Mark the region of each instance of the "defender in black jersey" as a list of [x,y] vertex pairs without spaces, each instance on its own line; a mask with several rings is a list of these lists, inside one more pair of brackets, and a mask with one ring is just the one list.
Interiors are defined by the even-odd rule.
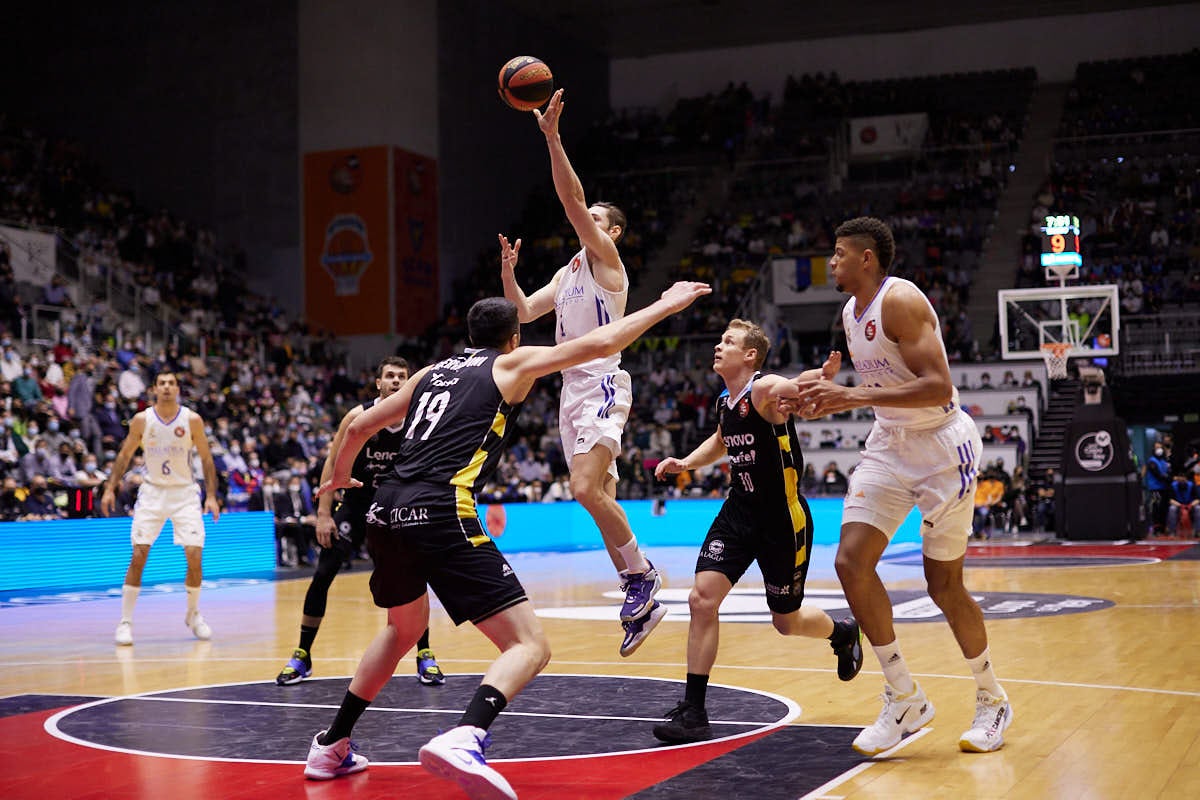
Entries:
[[[395,465],[403,435],[400,426],[378,430],[367,442],[354,461],[350,474],[363,485],[346,489],[335,510],[332,493],[318,497],[316,533],[321,550],[313,576],[305,596],[298,645],[276,679],[277,686],[296,684],[312,674],[311,650],[326,610],[329,589],[334,579],[350,557],[361,549],[366,535],[366,515],[377,486]],[[332,464],[344,438],[345,431],[358,415],[399,390],[408,379],[409,367],[405,358],[389,357],[382,360],[377,369],[376,388],[379,396],[349,410],[342,419],[322,471],[322,482],[332,477]],[[427,630],[418,643],[417,675],[423,685],[440,685],[446,681],[430,648]]]
[[[774,626],[781,634],[829,639],[838,659],[838,677],[850,681],[861,669],[862,655],[858,625],[852,618],[835,623],[823,610],[802,604],[813,539],[812,515],[798,487],[804,464],[792,416],[781,411],[772,390],[785,379],[757,372],[766,359],[769,342],[759,325],[735,318],[714,350],[714,370],[723,378],[726,388],[717,400],[718,429],[685,458],[667,458],[656,467],[657,478],[711,464],[728,454],[731,484],[726,501],[709,529],[697,559],[695,583],[689,595],[690,622],[685,697],[653,731],[658,739],[673,743],[699,741],[712,736],[704,703],[708,678],[717,654],[719,638],[719,606],[753,561],[758,561]],[[812,379],[835,376],[841,358],[832,356],[823,367],[804,374]]]
[[435,737],[420,750],[421,765],[437,775],[455,779],[474,797],[486,784],[492,797],[517,797],[505,779],[487,764],[483,756],[487,729],[507,704],[550,661],[549,645],[519,581],[478,520],[474,494],[493,471],[512,433],[515,415],[537,378],[623,349],[654,324],[711,291],[706,284],[678,282],[651,306],[555,347],[521,347],[517,308],[502,297],[478,301],[468,313],[468,329],[474,348],[421,370],[402,390],[362,413],[349,427],[334,466],[333,479],[322,484],[318,494],[359,484],[350,477],[351,464],[367,438],[383,427],[404,422],[404,439],[394,475],[381,486],[368,512],[368,539],[376,565],[370,583],[376,604],[388,610],[387,625],[367,649],[330,728],[314,737],[305,772],[310,778],[327,779],[365,769],[367,760],[351,751],[349,736],[353,725],[389,679],[397,663],[428,623],[429,603],[426,586],[432,588],[457,624],[470,619],[502,652],[489,667],[457,727]]

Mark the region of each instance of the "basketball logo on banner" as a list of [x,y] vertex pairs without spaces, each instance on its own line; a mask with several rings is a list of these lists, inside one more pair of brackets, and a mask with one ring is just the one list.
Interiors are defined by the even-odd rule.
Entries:
[[1098,472],[1103,470],[1113,462],[1114,450],[1111,435],[1108,431],[1101,430],[1085,434],[1077,440],[1075,451],[1076,460],[1080,467],[1091,472]]
[[324,247],[320,259],[321,264],[334,281],[336,296],[358,295],[360,279],[373,260],[369,245],[366,225],[362,218],[354,213],[335,216],[326,227]]

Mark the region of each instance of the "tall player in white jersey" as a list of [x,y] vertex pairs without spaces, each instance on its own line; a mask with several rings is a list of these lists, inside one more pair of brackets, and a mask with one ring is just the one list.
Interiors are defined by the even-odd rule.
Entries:
[[[623,657],[632,654],[666,613],[666,607],[654,599],[662,580],[638,545],[625,513],[616,500],[616,457],[620,454],[622,433],[632,402],[630,376],[620,368],[620,353],[564,370],[559,422],[564,454],[570,469],[573,495],[595,520],[626,593],[620,616],[625,633],[619,652]],[[566,155],[558,130],[563,104],[563,89],[557,90],[543,112],[533,111],[547,142],[556,192],[582,248],[546,285],[527,297],[516,281],[515,271],[521,240],[512,245],[500,235],[503,295],[517,306],[520,323],[533,321],[554,309],[556,316],[556,343],[574,340],[601,326],[624,317],[629,281],[616,246],[626,232],[626,217],[620,209],[609,203],[586,204],[583,188]]]
[[205,535],[200,498],[200,488],[192,473],[191,452],[195,448],[202,462],[207,493],[203,508],[217,521],[220,513],[215,493],[218,485],[216,471],[201,416],[179,404],[179,385],[174,373],[164,372],[156,376],[154,386],[154,404],[133,417],[102,497],[101,508],[105,515],[111,515],[115,502],[115,494],[130,461],[140,447],[143,451],[147,472],[138,493],[131,530],[133,552],[122,589],[122,614],[115,636],[116,644],[132,645],[132,617],[149,551],[168,518],[174,525],[174,544],[183,546],[187,563],[185,583],[187,598],[185,622],[198,639],[208,640],[212,632],[198,608],[202,577],[202,557]]
[[1013,710],[993,671],[982,612],[963,584],[963,563],[971,528],[977,465],[983,445],[976,425],[959,406],[935,310],[913,283],[887,274],[896,248],[890,228],[877,218],[861,217],[844,222],[836,231],[835,253],[828,263],[839,290],[853,295],[842,310],[850,357],[862,382],[851,388],[831,381],[798,381],[792,402],[798,412],[809,419],[870,405],[876,419],[859,464],[849,479],[836,566],[848,603],[879,659],[885,677],[884,708],[875,724],[863,730],[854,742],[854,749],[869,756],[885,751],[932,719],[935,709],[913,679],[898,649],[889,595],[875,570],[885,548],[914,504],[922,514],[923,564],[929,592],[950,626],[977,683],[976,712],[972,727],[961,735],[958,746],[966,752],[986,752],[1000,749]]

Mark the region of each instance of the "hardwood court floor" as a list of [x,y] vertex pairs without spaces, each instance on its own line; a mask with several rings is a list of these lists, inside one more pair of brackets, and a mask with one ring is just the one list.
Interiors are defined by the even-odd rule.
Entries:
[[[513,556],[512,563],[539,608],[578,610],[583,619],[543,618],[554,653],[547,675],[608,677],[603,699],[554,687],[552,701],[566,702],[572,713],[525,718],[533,731],[543,724],[569,756],[548,762],[496,762],[524,798],[674,797],[975,798],[1099,798],[1200,797],[1200,560],[1170,558],[1188,546],[1164,546],[1097,549],[1058,547],[1064,557],[1040,566],[1020,548],[978,549],[968,562],[968,585],[988,606],[991,649],[999,676],[1014,703],[1015,720],[1002,751],[984,755],[959,753],[957,737],[972,722],[974,685],[946,624],[940,621],[901,622],[896,626],[906,660],[938,711],[932,723],[888,756],[866,761],[847,753],[846,742],[878,714],[882,677],[870,651],[862,674],[850,684],[837,681],[827,643],[779,637],[766,621],[725,623],[713,683],[775,695],[803,709],[791,725],[729,744],[638,755],[601,774],[587,747],[603,723],[585,720],[571,732],[557,732],[571,714],[616,720],[642,738],[673,701],[671,684],[640,683],[632,678],[683,679],[687,626],[685,596],[695,552],[675,547],[652,553],[675,592],[672,613],[633,658],[621,659],[610,572],[602,553]],[[168,759],[151,755],[122,756],[117,765],[88,760],[92,745],[54,739],[44,729],[52,711],[92,700],[223,684],[250,684],[265,704],[307,706],[294,689],[321,690],[318,680],[279,689],[272,681],[295,642],[307,574],[288,581],[207,589],[201,604],[215,632],[211,642],[195,642],[183,624],[184,594],[143,593],[136,612],[134,648],[117,648],[111,642],[120,602],[114,598],[0,609],[0,699],[0,735],[18,747],[0,784],[4,797],[384,797],[463,797],[456,788],[387,758],[363,774],[326,784],[303,781],[300,766],[313,733],[330,719],[344,683],[329,683],[331,700],[306,709],[301,722],[284,721],[273,737],[284,754],[263,765]],[[314,653],[316,679],[349,675],[384,617],[370,602],[365,571],[339,576]],[[434,649],[459,692],[472,688],[494,654],[489,643],[468,625],[456,630],[436,605],[431,622]],[[897,558],[882,571],[890,589],[915,618],[929,610],[916,594],[925,586],[913,559]],[[829,547],[818,548],[809,580],[809,597],[843,616]],[[156,726],[175,718],[184,703],[161,704],[120,718],[154,743]],[[710,776],[688,788],[688,776],[748,768],[728,759],[757,747],[760,755],[731,788]],[[406,658],[393,682],[400,706],[425,702]],[[732,597],[726,607],[745,620],[764,610],[760,591]],[[211,717],[205,726],[184,725],[191,742],[236,735]],[[401,709],[376,717],[379,732],[412,725]],[[833,776],[795,777],[798,763],[833,769]],[[645,768],[650,779],[623,784],[612,774]],[[497,732],[509,754],[519,756],[522,743]],[[597,703],[614,699],[619,711],[596,716]],[[606,606],[612,617],[589,620],[586,608]],[[1132,557],[1127,563],[1103,560],[1105,553]],[[508,707],[519,717],[524,694]],[[373,733],[377,752],[385,747],[383,734]],[[762,587],[754,569],[745,584]],[[539,709],[532,693],[523,710]],[[35,703],[30,696],[65,696]]]

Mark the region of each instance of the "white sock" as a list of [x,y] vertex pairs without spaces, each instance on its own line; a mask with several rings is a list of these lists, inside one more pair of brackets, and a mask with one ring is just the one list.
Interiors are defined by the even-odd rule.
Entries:
[[186,586],[187,596],[187,618],[190,619],[194,613],[198,612],[198,604],[201,588],[200,586]]
[[887,683],[901,695],[911,694],[915,688],[915,684],[904,660],[899,650],[898,641],[894,641],[890,644],[872,647],[879,661]]
[[132,622],[133,612],[140,590],[140,586],[134,586],[126,584],[122,586],[121,620]]
[[628,571],[632,574],[642,573],[650,569],[650,565],[644,553],[640,550],[635,536],[631,536],[630,540],[624,546],[618,546],[617,549],[626,563]]
[[1006,698],[1006,694],[997,682],[990,659],[990,648],[986,648],[978,657],[966,659],[970,667],[978,687],[985,690],[995,697],[1000,698]]

